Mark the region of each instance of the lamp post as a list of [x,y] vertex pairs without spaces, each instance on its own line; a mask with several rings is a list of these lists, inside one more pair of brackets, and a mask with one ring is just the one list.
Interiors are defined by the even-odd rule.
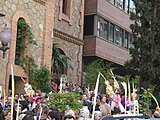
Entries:
[[[3,54],[3,58],[5,58],[5,54],[8,49],[9,49],[8,44],[10,42],[12,35],[10,31],[8,30],[7,25],[6,23],[4,29],[1,33],[0,31],[0,40],[2,44],[2,47],[1,45],[0,50],[2,50]],[[0,13],[0,17],[6,16],[4,14]]]

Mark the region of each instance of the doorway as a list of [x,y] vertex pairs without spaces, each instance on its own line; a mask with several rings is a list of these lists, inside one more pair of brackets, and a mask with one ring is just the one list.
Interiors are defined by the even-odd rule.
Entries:
[[[24,88],[24,84],[20,77],[18,76],[14,76],[15,86],[15,94],[20,94],[25,93]],[[9,81],[9,90],[12,90],[12,77],[10,74]]]

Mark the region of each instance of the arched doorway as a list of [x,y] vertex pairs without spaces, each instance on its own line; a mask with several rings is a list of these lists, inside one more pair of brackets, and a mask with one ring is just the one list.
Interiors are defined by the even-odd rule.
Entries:
[[63,50],[57,47],[56,44],[54,44],[52,50],[52,64],[51,68],[52,74],[58,77],[58,78],[63,74],[67,75],[67,69],[69,65],[68,62],[68,58],[65,54]]
[[[15,88],[15,94],[20,94],[25,93],[24,88],[24,83],[19,76],[14,76]],[[10,74],[9,79],[9,90],[12,90],[12,77]]]
[[68,61],[68,59],[63,50],[57,47],[55,43],[53,46],[52,53],[52,64],[51,69],[52,67],[51,71],[52,75],[51,85],[52,87],[52,83],[56,83],[59,87],[60,81],[60,76],[63,75],[67,75],[67,70],[69,65],[67,59]]

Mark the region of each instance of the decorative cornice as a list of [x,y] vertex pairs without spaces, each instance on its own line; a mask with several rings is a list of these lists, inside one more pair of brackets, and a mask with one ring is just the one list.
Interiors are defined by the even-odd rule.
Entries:
[[78,45],[83,45],[84,43],[85,42],[81,39],[75,37],[68,34],[64,33],[61,31],[54,29],[53,33],[55,37],[57,37],[70,42]]
[[32,0],[40,4],[45,5],[46,1],[47,0]]

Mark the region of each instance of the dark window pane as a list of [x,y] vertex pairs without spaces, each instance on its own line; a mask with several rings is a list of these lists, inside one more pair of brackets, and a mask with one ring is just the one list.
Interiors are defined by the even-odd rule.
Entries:
[[62,11],[64,14],[67,14],[67,0],[63,0]]
[[109,41],[114,42],[114,25],[112,24],[110,24],[110,28],[109,31],[110,29],[109,34]]
[[128,48],[135,47],[133,46],[134,36],[132,34],[129,34],[128,47]]
[[88,15],[90,16],[85,16],[84,19],[84,36],[91,35],[95,34],[93,33],[94,31],[94,15]]

